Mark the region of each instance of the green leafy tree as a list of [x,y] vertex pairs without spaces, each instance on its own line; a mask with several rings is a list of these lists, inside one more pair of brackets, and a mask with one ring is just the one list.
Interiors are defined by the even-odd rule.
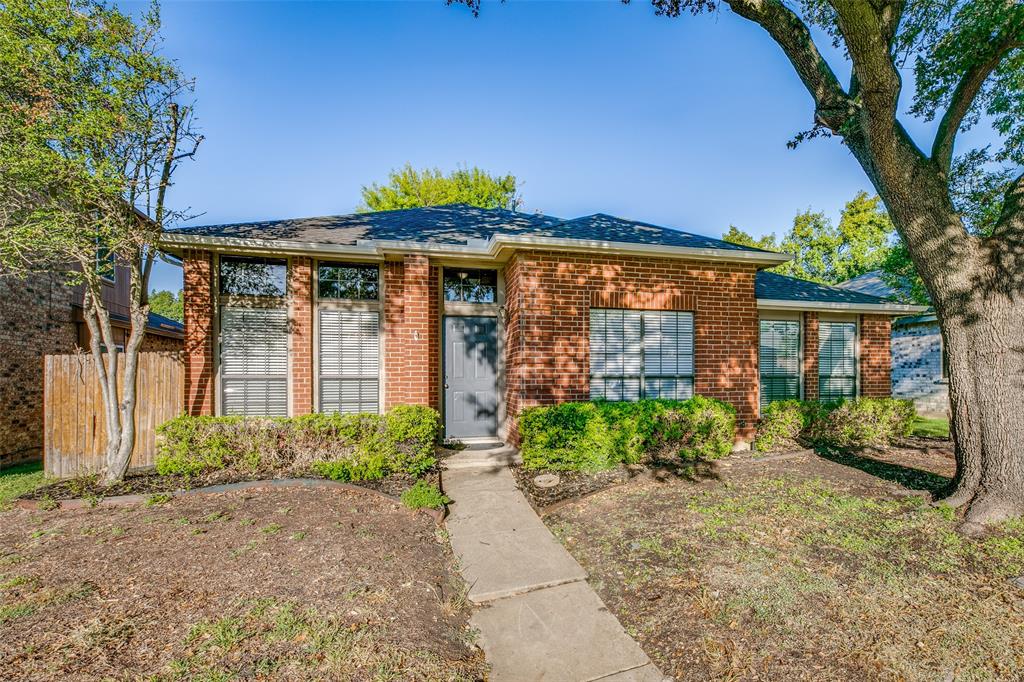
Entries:
[[745,246],[773,251],[778,251],[779,247],[776,241],[776,236],[772,234],[765,235],[757,239],[743,230],[731,224],[729,229],[724,233],[722,239],[727,242]]
[[[167,191],[178,163],[194,154],[201,138],[191,130],[191,108],[181,100],[191,96],[191,84],[161,52],[159,11],[155,4],[135,22],[114,7],[97,0],[0,0],[0,266],[7,277],[50,268],[70,271],[69,280],[83,287],[84,320],[90,332],[90,349],[96,365],[105,412],[107,442],[103,477],[107,483],[124,477],[134,445],[137,361],[146,326],[148,282],[162,228],[182,215],[167,203]],[[129,274],[131,334],[120,353],[101,292],[102,280],[113,260],[127,267]],[[116,379],[123,354],[123,391]]]
[[827,284],[836,284],[881,267],[888,255],[895,237],[894,229],[878,196],[872,197],[862,191],[845,205],[837,227],[823,212],[806,211],[797,214],[789,231],[779,243],[774,233],[757,239],[733,226],[723,237],[725,241],[792,254],[795,259],[773,269],[777,273]]
[[[952,431],[956,447],[957,473],[945,503],[966,510],[964,529],[974,532],[992,521],[1024,515],[1024,411],[1017,409],[1024,369],[1024,171],[1024,2],[1007,0],[721,0],[731,13],[762,28],[782,51],[808,93],[813,109],[813,128],[795,136],[792,145],[817,137],[839,137],[880,195],[938,315],[949,360]],[[919,146],[905,128],[899,97],[906,86],[913,90],[908,115],[937,123],[930,145]],[[717,10],[718,0],[651,0],[656,14],[671,18]],[[835,46],[851,75],[845,84],[819,49],[811,29],[817,29]],[[999,143],[980,150],[958,133],[980,125],[990,126]],[[971,188],[986,187],[997,200],[985,205]],[[482,0],[448,0],[467,4],[478,13]],[[652,60],[651,69],[680,68]]]
[[514,175],[494,176],[476,167],[457,169],[446,175],[438,169],[417,170],[408,164],[400,170],[392,171],[385,185],[372,184],[362,188],[362,204],[359,211],[380,211],[462,203],[481,208],[515,210],[522,204],[517,192],[517,181]]
[[149,308],[151,312],[182,323],[184,319],[183,308],[183,298],[181,290],[176,294],[170,291],[163,290],[151,292],[149,296]]

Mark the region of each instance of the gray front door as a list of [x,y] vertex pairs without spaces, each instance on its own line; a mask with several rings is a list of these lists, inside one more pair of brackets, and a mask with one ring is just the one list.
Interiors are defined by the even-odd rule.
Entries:
[[497,402],[496,379],[497,349],[497,320],[492,317],[445,317],[444,360],[445,412],[446,435],[451,438],[495,437],[497,433]]

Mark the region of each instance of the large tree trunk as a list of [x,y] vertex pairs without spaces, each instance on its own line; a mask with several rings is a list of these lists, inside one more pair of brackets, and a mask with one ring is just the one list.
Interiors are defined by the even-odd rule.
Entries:
[[1024,296],[1006,292],[995,282],[990,287],[978,288],[975,301],[958,309],[944,311],[942,328],[950,369],[949,389],[957,464],[957,473],[950,495],[945,502],[955,507],[967,506],[964,530],[979,531],[985,524],[1024,515],[1024,408],[1021,404],[1024,399]]

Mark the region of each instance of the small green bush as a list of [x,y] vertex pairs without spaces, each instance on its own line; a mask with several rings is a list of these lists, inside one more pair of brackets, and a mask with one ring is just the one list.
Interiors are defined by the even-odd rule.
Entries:
[[722,401],[701,396],[696,396],[691,399],[667,406],[657,415],[656,422],[658,447],[660,456],[675,456],[687,461],[712,460],[725,456],[731,451],[735,440],[735,407]]
[[419,480],[412,486],[403,492],[401,496],[402,503],[407,507],[414,510],[424,508],[438,509],[452,501],[440,491],[434,484]]
[[438,412],[423,406],[397,406],[386,414],[310,414],[293,418],[179,417],[159,427],[157,469],[160,474],[200,475],[223,469],[233,469],[250,474],[311,471],[336,480],[375,480],[398,472],[418,477],[435,466],[434,448],[440,437],[441,427]]
[[805,403],[798,400],[783,400],[770,403],[763,412],[754,441],[754,448],[759,451],[769,451],[782,447],[793,447],[796,441],[810,423],[810,415]]
[[826,407],[825,414],[810,423],[809,434],[811,440],[827,445],[839,447],[857,447],[869,445],[885,445],[910,434],[916,414],[911,401],[889,398],[859,398],[852,400],[840,401]]
[[688,460],[717,458],[729,452],[733,444],[735,428],[735,409],[726,403],[698,396],[686,401],[646,400],[635,402],[611,402],[603,401],[561,404],[527,409],[520,417],[521,450],[525,468],[533,469],[596,471],[610,468],[622,463],[637,463],[657,454],[661,457],[676,457]]
[[858,398],[828,402],[788,400],[772,403],[765,410],[754,443],[756,450],[765,451],[790,446],[799,437],[824,446],[841,447],[858,447],[870,445],[884,445],[906,436],[911,432],[916,416],[912,401],[890,398]]

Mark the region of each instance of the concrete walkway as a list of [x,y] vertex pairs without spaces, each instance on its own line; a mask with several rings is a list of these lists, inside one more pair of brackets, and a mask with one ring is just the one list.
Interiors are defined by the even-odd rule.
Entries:
[[499,446],[491,449],[466,449],[446,461],[443,482],[445,492],[453,501],[447,525],[453,548],[460,561],[461,571],[470,588],[468,598],[479,606],[471,622],[480,632],[480,643],[492,668],[491,681],[556,681],[661,682],[664,678],[635,641],[631,639],[587,583],[585,571],[553,537],[522,495],[507,465],[518,457],[516,450]]

